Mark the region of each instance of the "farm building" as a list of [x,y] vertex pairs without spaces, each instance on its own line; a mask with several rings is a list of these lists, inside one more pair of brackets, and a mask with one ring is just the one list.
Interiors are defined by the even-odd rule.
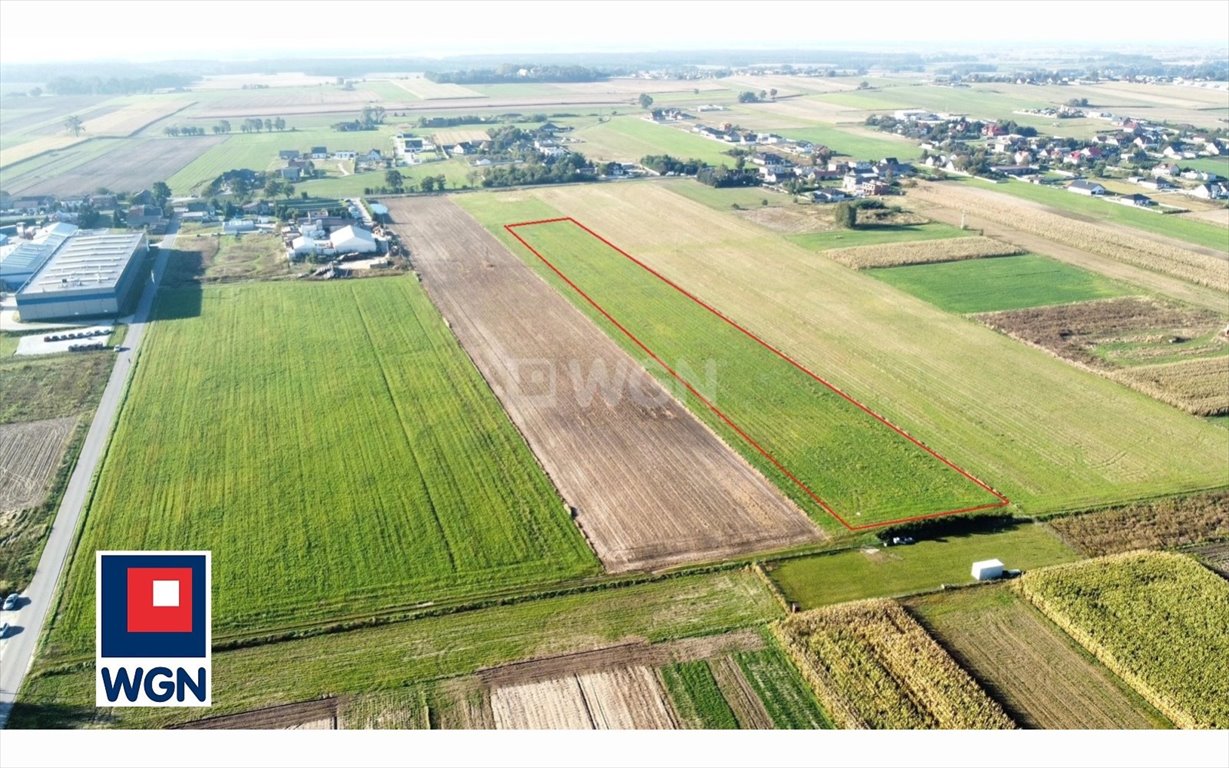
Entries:
[[109,315],[116,315],[123,311],[142,284],[142,267],[148,247],[144,233],[79,232],[71,235],[51,256],[42,267],[17,293],[16,300],[19,314],[22,320],[28,321]]
[[0,287],[7,291],[17,291],[41,268],[63,243],[71,237],[78,229],[74,224],[56,223],[41,230],[30,240],[19,239],[0,246]]
[[995,558],[990,560],[980,561],[972,563],[971,575],[976,580],[981,581],[997,579],[1003,576],[1004,568],[1003,563]]
[[301,234],[292,240],[290,245],[295,257],[303,257],[315,255],[332,256],[337,255],[378,253],[379,247],[370,231],[351,225],[343,226],[328,234],[318,224],[300,227]]

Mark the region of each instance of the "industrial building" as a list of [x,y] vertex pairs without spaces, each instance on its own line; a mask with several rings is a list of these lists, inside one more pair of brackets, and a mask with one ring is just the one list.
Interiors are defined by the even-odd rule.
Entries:
[[130,301],[143,284],[144,263],[148,248],[144,233],[111,233],[105,232],[76,232],[67,237],[45,261],[41,268],[17,290],[16,299],[19,317],[24,321],[79,318],[120,314],[129,309]]
[[17,237],[0,244],[0,288],[9,292],[17,291],[39,271],[62,244],[78,231],[77,226],[67,223],[57,223],[37,231],[30,239]]

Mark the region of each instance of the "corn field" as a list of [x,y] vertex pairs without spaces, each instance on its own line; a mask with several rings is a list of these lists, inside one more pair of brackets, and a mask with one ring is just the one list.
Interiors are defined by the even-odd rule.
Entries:
[[1041,611],[1182,728],[1229,728],[1229,583],[1182,554],[1137,551],[1026,573],[1018,587]]
[[882,729],[1008,729],[1016,727],[1006,715],[898,603],[889,600],[873,600],[845,604],[794,615],[773,627],[773,631],[805,677],[838,727]]

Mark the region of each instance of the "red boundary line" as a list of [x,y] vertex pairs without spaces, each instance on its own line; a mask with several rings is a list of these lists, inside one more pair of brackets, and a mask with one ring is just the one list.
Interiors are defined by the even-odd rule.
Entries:
[[[821,377],[724,314],[572,217],[559,217],[504,225],[504,229],[533,254],[697,398],[745,441],[769,461],[823,509],[846,528],[852,531],[871,529],[901,523],[1003,507],[1011,503],[1008,498],[825,379]],[[549,260],[516,232],[517,228],[564,222],[573,224],[684,295],[794,367],[868,414],[970,481],[997,498],[998,502],[855,526],[850,525],[844,518],[688,382],[662,360],[647,346],[577,285]]]

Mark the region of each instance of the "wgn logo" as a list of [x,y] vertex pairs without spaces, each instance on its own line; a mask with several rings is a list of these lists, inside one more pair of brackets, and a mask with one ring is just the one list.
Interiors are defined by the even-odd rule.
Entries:
[[96,706],[102,707],[131,706],[211,706],[211,595],[210,552],[97,552]]

